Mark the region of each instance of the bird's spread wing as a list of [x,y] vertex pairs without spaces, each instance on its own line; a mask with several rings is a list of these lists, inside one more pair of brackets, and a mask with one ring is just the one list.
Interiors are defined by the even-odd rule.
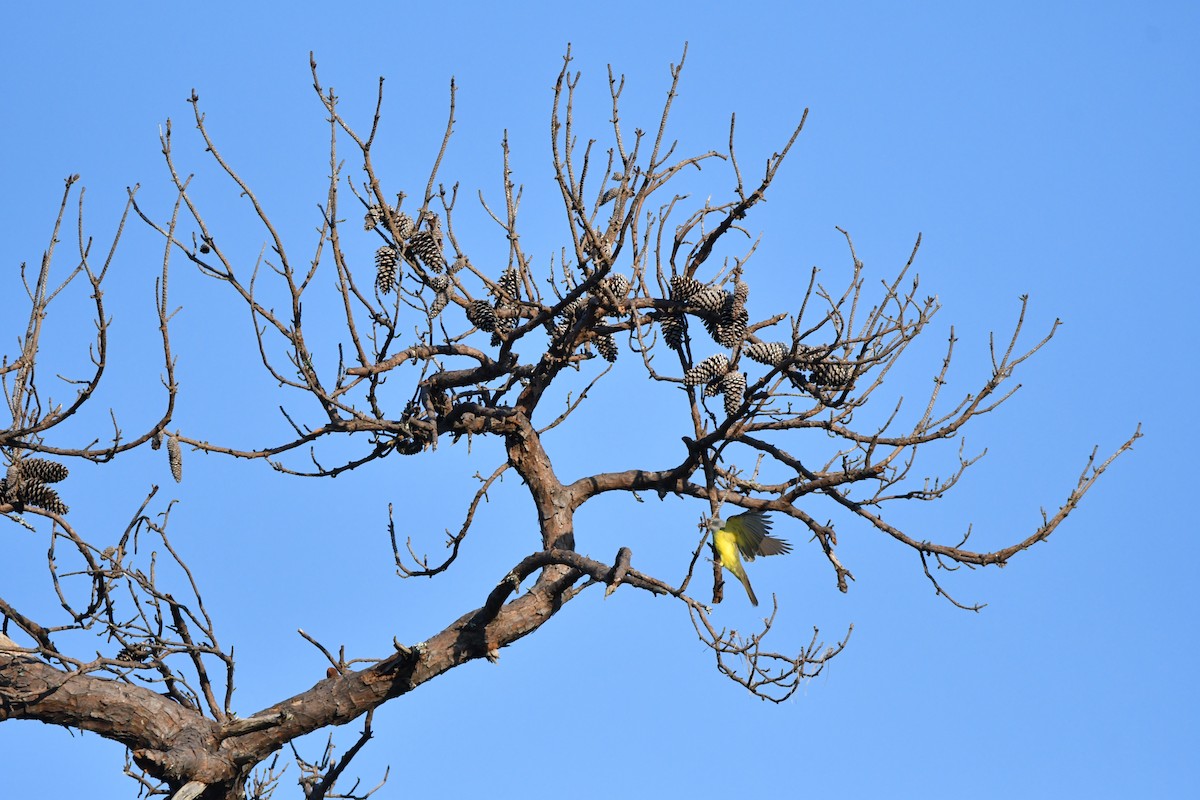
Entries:
[[771,527],[771,520],[764,512],[750,511],[729,518],[724,526],[735,535],[738,547],[745,559],[749,561],[760,555],[788,554],[791,550],[791,545],[787,541],[768,535]]
[[766,556],[781,554],[787,554],[791,552],[792,548],[791,544],[785,540],[770,536],[764,536],[760,544],[760,554]]

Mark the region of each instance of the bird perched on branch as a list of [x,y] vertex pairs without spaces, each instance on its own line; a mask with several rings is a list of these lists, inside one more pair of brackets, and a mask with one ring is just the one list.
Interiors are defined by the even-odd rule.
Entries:
[[768,535],[771,525],[770,519],[764,512],[748,511],[725,520],[718,516],[711,517],[706,525],[713,538],[713,544],[722,565],[738,578],[744,587],[752,604],[757,607],[758,602],[742,564],[742,558],[752,562],[756,557],[790,553],[792,548],[787,541]]

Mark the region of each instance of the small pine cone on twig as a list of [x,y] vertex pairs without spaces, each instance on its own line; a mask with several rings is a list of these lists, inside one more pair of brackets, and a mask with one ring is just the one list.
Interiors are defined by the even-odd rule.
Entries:
[[670,298],[682,302],[688,302],[706,288],[704,284],[694,279],[681,275],[673,275],[670,280]]
[[169,464],[173,478],[178,484],[182,479],[182,458],[180,446],[178,440],[175,435],[168,435],[167,442],[167,451]]
[[60,515],[65,515],[69,509],[62,501],[55,490],[41,483],[26,481],[17,488],[17,500],[26,505],[41,508]]
[[136,642],[121,648],[115,656],[115,660],[131,662],[144,662],[153,656],[157,657],[162,651],[161,645],[157,647],[145,642]]
[[68,474],[68,468],[63,464],[39,458],[26,458],[21,461],[20,469],[23,480],[44,483],[56,483],[66,478]]
[[515,307],[520,296],[520,277],[518,271],[512,267],[508,267],[502,274],[498,282],[499,293],[496,300],[496,307],[501,308],[510,308]]
[[367,209],[364,219],[364,230],[369,231],[374,229],[383,219],[383,209],[381,205],[377,204],[371,204]]
[[376,288],[383,294],[389,294],[396,285],[398,253],[392,245],[383,245],[377,249],[375,256],[376,268]]
[[733,371],[726,374],[719,382],[719,389],[723,395],[725,412],[731,416],[739,410],[743,402],[747,383],[745,374],[739,371]]
[[466,316],[471,323],[480,330],[490,333],[496,329],[497,321],[495,311],[490,303],[484,300],[475,300],[466,307]]
[[681,349],[687,333],[687,323],[686,316],[673,314],[662,314],[658,318],[665,342],[671,348],[677,351]]
[[6,477],[7,485],[14,489],[21,484],[21,461],[15,460],[7,467]]
[[448,291],[441,291],[436,294],[434,299],[429,308],[429,314],[430,318],[437,317],[441,312],[448,305],[450,297]]
[[735,279],[733,294],[735,300],[739,305],[744,305],[748,299],[749,293],[749,289],[748,284],[739,279]]
[[743,350],[747,357],[757,362],[771,366],[777,366],[784,361],[788,353],[788,349],[785,344],[778,342],[756,342],[747,345]]
[[684,377],[685,386],[692,387],[702,384],[707,384],[729,372],[729,364],[727,356],[722,353],[717,353],[704,359],[685,372]]
[[812,366],[811,377],[812,382],[820,386],[841,387],[852,382],[854,375],[854,366],[846,362],[833,359],[816,363]]
[[0,503],[14,503],[18,502],[16,494],[17,490],[20,485],[20,477],[19,468],[15,462],[8,467],[6,477],[0,480]]
[[436,293],[440,293],[444,292],[448,289],[450,281],[449,276],[436,274],[427,277],[426,284]]
[[596,349],[603,358],[610,363],[615,363],[618,357],[619,349],[612,335],[606,334],[597,338],[596,343]]
[[409,247],[411,251],[420,261],[426,267],[437,273],[443,272],[447,266],[438,237],[432,231],[424,230],[413,234],[409,242]]
[[602,194],[597,204],[597,209],[616,199],[620,194],[622,190],[620,186],[616,186],[608,189]]
[[156,430],[152,435],[150,441],[151,450],[159,450],[162,445],[163,439],[161,431]]

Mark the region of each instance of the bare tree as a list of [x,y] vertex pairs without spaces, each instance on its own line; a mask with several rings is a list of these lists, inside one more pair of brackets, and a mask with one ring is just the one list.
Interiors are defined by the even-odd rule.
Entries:
[[[790,518],[809,532],[840,592],[854,577],[839,557],[836,525],[819,517],[824,503],[911,548],[937,592],[962,609],[939,582],[940,570],[1001,565],[1051,535],[1115,458],[1140,437],[1140,428],[1107,459],[1090,453],[1073,491],[1034,531],[994,551],[925,540],[888,522],[885,505],[941,498],[980,456],[958,449],[956,469],[941,478],[914,474],[917,449],[957,437],[966,424],[1012,397],[1016,370],[1053,336],[1057,323],[1025,344],[1025,301],[1011,333],[992,343],[990,372],[974,392],[943,398],[957,337],[952,328],[927,398],[912,409],[883,388],[894,366],[940,308],[910,273],[921,239],[898,274],[870,283],[848,232],[846,280],[829,287],[814,268],[791,299],[760,317],[749,312],[756,242],[744,223],[771,185],[804,127],[804,115],[782,147],[749,173],[736,154],[734,118],[723,150],[679,156],[667,130],[683,62],[674,67],[657,131],[627,130],[620,112],[624,79],[608,71],[612,115],[607,147],[581,138],[573,117],[577,84],[569,50],[555,84],[551,115],[553,167],[565,214],[566,245],[550,258],[525,251],[520,234],[521,188],[512,180],[506,135],[500,201],[478,199],[509,245],[506,264],[477,262],[455,223],[460,186],[438,180],[456,117],[453,81],[443,141],[424,187],[394,187],[377,173],[372,154],[383,112],[383,80],[366,133],[350,124],[312,66],[315,91],[328,115],[330,176],[315,240],[300,259],[211,136],[195,92],[190,101],[204,151],[248,199],[267,240],[261,259],[247,274],[209,223],[178,163],[170,121],[160,140],[177,199],[168,215],[140,208],[133,188],[126,208],[161,235],[164,246],[157,298],[163,361],[162,415],[132,437],[118,426],[85,444],[63,443],[59,427],[91,399],[106,369],[108,324],[101,289],[126,217],[102,266],[95,268],[78,191],[78,256],[64,277],[51,268],[77,177],[69,177],[52,238],[36,273],[23,270],[30,312],[17,351],[0,364],[10,422],[0,435],[7,470],[0,484],[0,511],[10,522],[50,533],[49,577],[65,611],[59,620],[34,620],[0,597],[0,719],[23,718],[97,732],[129,747],[127,770],[149,797],[269,798],[280,782],[279,752],[301,735],[363,719],[361,735],[339,762],[328,748],[313,761],[291,749],[305,798],[368,797],[377,787],[336,788],[348,764],[372,736],[373,709],[468,661],[498,658],[500,649],[533,632],[589,587],[646,591],[681,603],[721,672],[759,697],[781,702],[844,648],[850,631],[774,650],[767,642],[777,602],[759,632],[743,637],[714,623],[711,606],[723,600],[722,570],[704,520],[673,581],[635,569],[631,542],[606,563],[583,555],[575,547],[575,512],[599,495],[651,493],[696,499],[703,518],[729,508]],[[432,561],[389,525],[396,568],[402,577],[441,575],[453,567],[489,487],[511,470],[526,487],[540,537],[518,563],[499,566],[496,584],[464,599],[464,612],[428,639],[373,658],[351,658],[302,633],[330,662],[325,679],[244,719],[232,712],[234,651],[221,642],[184,555],[168,537],[169,505],[156,513],[156,486],[111,547],[73,526],[59,490],[70,459],[107,462],[136,447],[164,445],[177,480],[185,448],[266,462],[281,473],[331,477],[381,458],[416,458],[437,447],[469,445],[473,437],[497,437],[507,456],[486,475],[447,541],[449,556]],[[176,395],[168,281],[172,259],[182,259],[227,288],[253,319],[262,367],[281,387],[315,401],[316,418],[286,416],[291,436],[252,450],[171,428]],[[564,483],[545,444],[545,432],[569,424],[594,385],[618,369],[679,390],[674,396],[691,429],[672,461],[592,474]],[[95,305],[94,371],[73,385],[71,401],[53,403],[38,368],[43,320],[51,303],[76,280],[88,283]],[[336,363],[323,363],[305,335],[303,301],[330,269],[344,325]],[[737,187],[721,202],[697,202],[676,191],[678,175],[715,168]],[[112,643],[112,655],[80,659],[55,644],[60,632],[98,630]],[[345,243],[365,235],[377,245],[373,271],[351,263]],[[366,179],[343,178],[342,152],[347,146]],[[321,448],[354,432],[358,449]]]

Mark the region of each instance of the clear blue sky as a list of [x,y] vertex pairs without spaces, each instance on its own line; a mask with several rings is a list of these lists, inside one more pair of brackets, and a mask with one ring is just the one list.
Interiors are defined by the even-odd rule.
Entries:
[[[1061,316],[1061,333],[1023,372],[1017,398],[967,432],[969,447],[990,452],[945,501],[903,512],[915,536],[953,543],[972,521],[978,548],[1020,539],[1066,496],[1093,445],[1111,452],[1142,422],[1146,435],[1048,542],[998,570],[953,575],[947,586],[962,600],[989,604],[973,615],[936,598],[913,554],[844,520],[841,557],[858,579],[842,596],[814,547],[755,565],[755,588],[782,601],[777,647],[801,644],[817,624],[829,641],[856,625],[848,650],[784,706],[760,703],[718,674],[679,606],[623,589],[605,601],[597,589],[492,664],[471,663],[381,710],[375,738],[352,770],[371,786],[390,764],[392,780],[376,797],[510,795],[528,797],[825,795],[911,797],[1183,796],[1199,782],[1195,668],[1197,528],[1186,508],[1195,486],[1185,460],[1194,447],[1200,37],[1194,3],[854,3],[627,3],[458,4],[448,15],[431,4],[223,3],[145,7],[71,3],[5,12],[3,162],[6,196],[0,259],[8,289],[18,263],[41,258],[65,175],[82,173],[91,231],[104,243],[133,182],[159,214],[169,213],[170,193],[157,145],[158,125],[173,117],[178,147],[211,210],[252,260],[262,235],[198,148],[185,99],[194,86],[219,142],[304,253],[328,168],[323,115],[310,87],[308,51],[365,128],[379,75],[387,76],[383,160],[394,183],[420,189],[444,122],[447,83],[457,77],[459,124],[442,177],[462,181],[464,216],[480,188],[497,197],[501,132],[508,128],[517,180],[527,185],[525,245],[545,263],[564,240],[547,147],[550,90],[568,41],[584,74],[580,122],[604,134],[606,63],[627,75],[626,123],[650,129],[684,40],[690,47],[672,130],[684,150],[721,149],[736,111],[743,169],[755,175],[808,106],[810,122],[751,229],[764,235],[751,274],[774,289],[752,297],[751,314],[786,311],[787,287],[815,263],[834,276],[848,263],[835,224],[851,230],[872,282],[892,275],[922,232],[921,286],[944,303],[915,374],[929,374],[951,323],[959,338],[959,390],[984,372],[988,331],[1005,331],[1029,292],[1029,340]],[[422,461],[390,459],[330,483],[283,479],[265,466],[187,454],[183,484],[170,482],[161,453],[136,454],[104,468],[78,467],[66,489],[75,523],[114,541],[151,482],[181,500],[172,513],[175,542],[192,561],[225,645],[235,645],[241,667],[235,705],[243,717],[322,678],[325,664],[296,628],[360,657],[387,655],[392,637],[418,642],[482,600],[490,586],[535,545],[532,512],[516,480],[499,487],[477,524],[458,572],[431,582],[395,579],[385,532],[387,502],[403,510],[405,531],[436,553],[442,527],[458,527],[474,471],[491,472],[501,456],[495,444],[478,444],[470,461],[452,447]],[[259,445],[279,431],[276,407],[308,408],[260,380],[241,308],[180,264],[173,285],[182,388],[177,427],[218,442]],[[133,797],[118,745],[34,723],[0,724],[0,767],[8,796]],[[101,397],[133,431],[157,410],[151,296],[162,247],[142,226],[130,224],[106,298],[114,321],[113,383]],[[694,540],[700,504],[651,500],[590,507],[576,530],[581,550],[607,560],[622,543],[673,580]],[[621,446],[598,457],[613,465],[658,466],[677,453],[677,437],[634,449],[639,430],[615,432],[639,373],[627,362],[576,431],[555,441],[566,478],[610,434]],[[9,524],[2,593],[53,613],[44,578],[45,540]],[[735,593],[715,613],[719,623],[751,630],[760,616]],[[57,316],[53,336],[66,347],[91,331],[87,317]],[[478,249],[504,252],[500,238],[477,218]],[[733,182],[716,170],[697,185],[719,197]],[[20,301],[0,295],[4,335]],[[298,797],[293,766],[276,797]],[[341,749],[353,742],[355,724],[335,733]],[[670,397],[650,413],[672,420]]]

